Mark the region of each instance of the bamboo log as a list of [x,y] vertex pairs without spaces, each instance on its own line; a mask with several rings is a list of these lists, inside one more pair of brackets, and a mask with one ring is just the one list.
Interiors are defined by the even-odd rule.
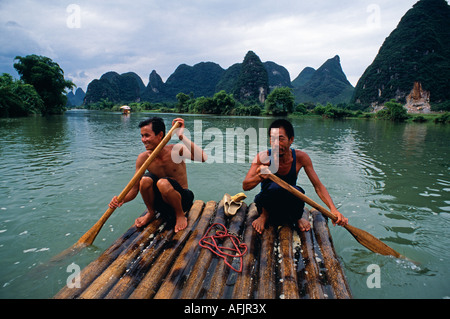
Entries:
[[321,213],[315,209],[311,209],[311,213],[313,216],[314,232],[318,243],[322,252],[325,267],[327,268],[327,276],[332,287],[334,294],[337,299],[348,299],[352,298],[349,286],[348,285],[343,271],[339,261],[336,257],[336,255],[331,236],[328,229],[327,222]]
[[[129,269],[125,275],[124,274],[104,298],[106,299],[123,299],[128,297],[128,295],[132,293],[150,266],[160,254],[167,244],[172,238],[174,234],[173,229],[168,229],[157,235],[154,240],[154,244],[144,249],[144,250],[137,260]],[[193,204],[204,206],[202,201],[197,201]]]
[[186,244],[177,258],[169,273],[166,277],[165,280],[154,297],[154,299],[175,299],[176,290],[177,286],[181,286],[181,280],[188,274],[190,270],[188,266],[191,262],[194,256],[198,255],[200,247],[199,247],[198,243],[209,226],[210,219],[214,213],[216,205],[215,201],[209,201],[206,205],[203,211],[201,219]]
[[187,227],[183,230],[176,233],[169,245],[158,258],[133,292],[129,297],[131,299],[145,299],[152,298],[155,294],[163,279],[170,270],[170,266],[189,237],[196,222],[200,216],[203,209],[203,201],[195,201],[189,213]]
[[300,299],[297,276],[295,269],[294,261],[293,244],[293,229],[289,226],[285,225],[280,229],[279,234],[280,256],[281,254],[280,267],[280,275],[282,282],[282,294],[285,299]]
[[309,295],[310,299],[325,299],[324,294],[322,286],[319,279],[320,277],[320,272],[319,267],[316,262],[314,248],[314,241],[313,237],[312,230],[307,231],[299,231],[299,235],[301,240],[301,252],[303,260],[305,267],[304,277],[306,280],[306,290]]
[[[139,234],[139,230],[133,225],[119,238],[95,260],[93,261],[80,272],[80,288],[69,288],[66,286],[61,289],[53,298],[58,299],[70,299],[77,298],[92,282],[96,278],[116,259],[118,255],[128,247]],[[155,223],[154,219],[151,223]]]
[[[210,287],[207,292],[206,297],[208,299],[216,299],[220,298],[223,294],[225,286],[229,273],[230,269],[227,264],[220,259],[216,268],[211,281]],[[231,222],[228,228],[228,232],[232,234],[240,234],[245,217],[245,214],[247,210],[247,206],[244,202],[239,209],[236,214],[231,220]],[[232,248],[234,247],[230,238],[226,238],[223,243],[223,247],[228,248]],[[231,263],[233,257],[228,257],[228,263]]]
[[[198,258],[193,267],[184,285],[184,288],[180,297],[182,299],[194,299],[199,298],[200,294],[212,260],[213,256],[209,250],[205,249],[201,249]],[[224,206],[223,200],[221,200],[217,206],[216,215],[212,223],[225,223]]]
[[117,259],[102,272],[80,296],[83,299],[95,299],[102,298],[107,292],[116,282],[125,271],[129,264],[133,261],[143,248],[147,246],[150,241],[150,235],[155,233],[162,224],[162,220],[159,218],[153,223],[152,223],[145,228],[127,249],[120,254]]
[[293,234],[295,239],[298,243],[298,254],[296,270],[297,276],[297,282],[300,298],[306,298],[307,294],[307,281],[305,277],[305,266],[301,253],[301,241],[298,229],[295,229],[294,234]]
[[107,299],[124,299],[128,297],[139,283],[141,279],[150,266],[163,250],[165,246],[172,238],[174,233],[174,229],[165,229],[162,233],[157,234],[150,245],[143,250],[141,254],[124,275],[119,280],[104,298]]
[[243,257],[243,269],[241,275],[237,279],[235,284],[232,299],[248,299],[252,297],[253,293],[253,278],[256,271],[255,267],[256,259],[255,257],[256,253],[256,246],[258,237],[255,229],[253,228],[252,223],[258,216],[256,205],[253,202],[249,207],[248,211],[247,216],[244,235],[244,242],[247,244],[248,248],[247,254]]
[[258,299],[276,299],[276,276],[274,246],[275,245],[276,231],[273,226],[269,225],[263,232],[261,242],[261,247],[259,263],[259,274],[257,296]]
[[[254,202],[248,207],[243,206],[230,221],[229,232],[238,234],[245,218],[243,240],[248,246],[248,252],[244,255],[242,273],[230,272],[222,259],[217,257],[207,249],[202,249],[198,244],[199,240],[209,227],[212,214],[216,213],[213,223],[226,224],[222,200],[218,205],[212,201],[205,204],[201,201],[196,201],[189,213],[187,229],[175,234],[173,229],[167,229],[150,238],[148,228],[153,227],[154,231],[161,226],[161,219],[156,219],[140,232],[133,226],[97,259],[81,271],[82,287],[70,289],[65,287],[53,298],[128,298],[171,298],[230,298],[239,299],[254,298],[275,299],[280,293],[285,299],[308,297],[314,299],[326,297],[325,292],[332,298],[351,298],[350,290],[341,266],[336,256],[329,230],[325,219],[318,211],[312,210],[314,220],[312,229],[307,232],[300,232],[297,227],[294,234],[291,227],[284,226],[277,232],[272,225],[265,229],[261,237],[252,226],[252,222],[259,216]],[[301,240],[301,255],[295,272],[293,246],[294,235],[297,240]],[[317,252],[323,260],[323,264],[327,270],[325,276],[321,278],[320,268],[316,260]],[[279,261],[274,250],[277,240],[279,244]],[[330,284],[324,287],[324,280]],[[314,251],[320,247],[321,253]]]

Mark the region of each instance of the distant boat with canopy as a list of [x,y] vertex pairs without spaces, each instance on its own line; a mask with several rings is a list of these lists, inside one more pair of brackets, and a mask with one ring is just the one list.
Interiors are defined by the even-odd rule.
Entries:
[[130,114],[131,110],[130,106],[126,105],[124,105],[119,108],[122,110],[122,114]]

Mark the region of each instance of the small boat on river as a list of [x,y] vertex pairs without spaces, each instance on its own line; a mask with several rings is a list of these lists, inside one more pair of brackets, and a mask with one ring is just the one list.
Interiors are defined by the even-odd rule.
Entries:
[[125,115],[129,115],[131,112],[131,107],[128,106],[128,105],[124,105],[119,108],[122,110],[122,114]]
[[[185,230],[175,233],[172,227],[167,227],[158,216],[144,228],[131,227],[95,260],[85,267],[81,272],[80,288],[63,287],[54,297],[60,299],[82,298],[87,299],[230,299],[343,299],[353,298],[345,275],[335,251],[326,218],[315,209],[304,209],[304,217],[309,218],[312,227],[310,231],[304,232],[287,225],[276,228],[269,226],[260,236],[251,225],[257,214],[255,203],[248,205],[244,202],[235,215],[228,217],[224,212],[224,202],[205,202],[196,200],[187,215],[189,224]],[[245,252],[240,258],[233,256],[220,257],[199,244],[213,225],[225,225],[229,233],[246,245]],[[217,239],[217,243],[224,249],[236,247],[231,236],[224,239]]]

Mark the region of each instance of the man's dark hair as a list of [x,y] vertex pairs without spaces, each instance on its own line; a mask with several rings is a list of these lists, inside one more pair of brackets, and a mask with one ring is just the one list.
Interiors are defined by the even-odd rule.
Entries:
[[155,134],[156,135],[157,135],[161,132],[163,132],[163,139],[165,135],[165,125],[163,119],[159,117],[153,117],[148,119],[147,119],[140,122],[139,124],[139,128],[152,124],[152,129]]
[[272,128],[280,128],[280,127],[284,128],[289,139],[292,139],[290,138],[294,137],[294,130],[292,124],[288,121],[284,119],[278,119],[273,122],[272,123],[269,128],[268,131],[269,136],[270,136],[270,132]]

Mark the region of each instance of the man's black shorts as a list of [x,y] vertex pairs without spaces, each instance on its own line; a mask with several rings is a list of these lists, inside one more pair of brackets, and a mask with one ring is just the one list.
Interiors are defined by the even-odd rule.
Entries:
[[[286,223],[297,223],[302,216],[305,205],[303,201],[274,183],[270,188],[257,194],[254,201],[260,215],[263,207],[266,209],[269,215],[269,223],[273,225],[280,225]],[[304,194],[305,192],[301,187],[296,185],[295,188]]]
[[[157,186],[157,182],[159,178],[150,172],[146,172],[143,176],[152,178],[153,182],[154,196],[154,207],[155,211],[160,212],[162,217],[169,222],[175,222],[175,213],[172,207],[163,200],[160,192]],[[162,178],[168,180],[174,189],[176,191],[181,194],[182,207],[184,212],[188,211],[191,207],[193,203],[194,198],[194,194],[191,190],[182,188],[180,184],[175,180],[171,178]]]

